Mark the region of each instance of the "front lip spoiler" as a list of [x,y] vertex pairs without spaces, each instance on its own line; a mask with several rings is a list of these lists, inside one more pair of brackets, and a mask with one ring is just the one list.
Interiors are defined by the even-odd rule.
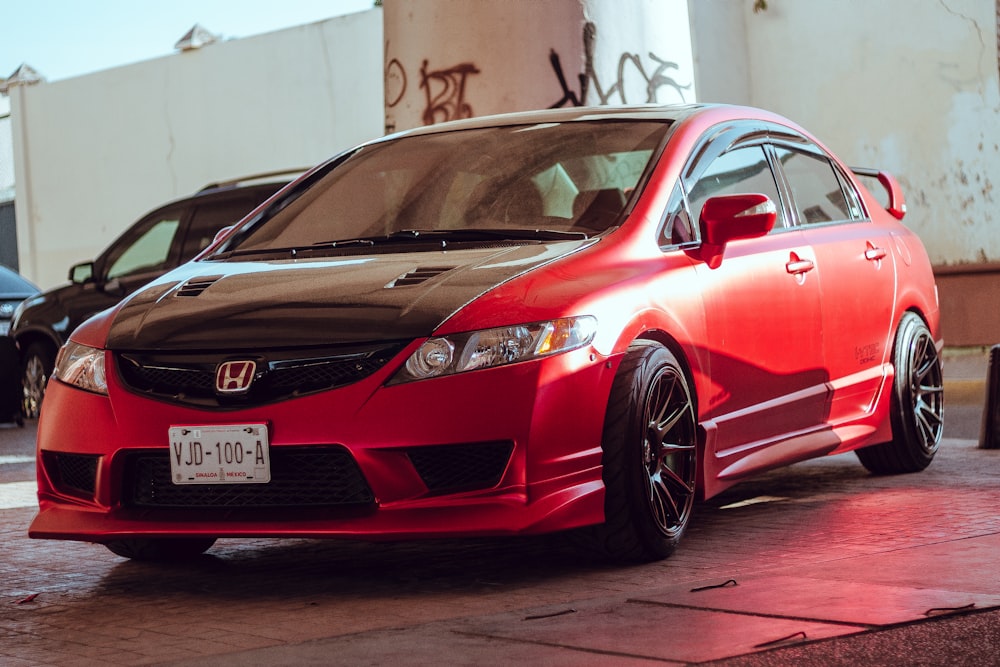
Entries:
[[528,502],[525,490],[502,490],[474,496],[467,494],[434,498],[358,512],[358,516],[331,518],[294,518],[301,512],[288,510],[280,521],[247,520],[243,521],[155,520],[152,511],[116,510],[110,512],[55,502],[48,496],[40,497],[40,510],[29,527],[28,536],[34,539],[60,539],[101,543],[128,538],[216,537],[221,538],[324,538],[384,541],[437,538],[461,538],[545,533],[600,523],[604,520],[604,487],[598,469],[579,476],[578,483]]

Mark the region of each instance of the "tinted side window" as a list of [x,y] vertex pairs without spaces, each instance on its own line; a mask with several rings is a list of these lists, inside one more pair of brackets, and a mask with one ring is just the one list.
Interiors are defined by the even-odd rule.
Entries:
[[248,197],[242,197],[221,202],[200,204],[194,211],[187,235],[183,242],[181,251],[180,262],[185,262],[209,245],[219,230],[240,221],[247,214],[257,206],[265,197],[258,199]]
[[706,200],[711,197],[730,194],[762,193],[768,196],[780,208],[780,200],[775,179],[762,147],[758,145],[737,148],[726,152],[714,160],[691,188],[689,198],[692,214],[699,217]]
[[154,271],[162,271],[169,267],[168,260],[173,242],[180,224],[180,215],[178,210],[164,215],[124,238],[120,245],[109,258],[110,263],[106,276],[108,280],[133,274]]
[[[855,220],[863,220],[867,219],[867,214],[863,205],[861,196],[855,185],[847,178],[843,172],[835,169],[839,181],[843,191],[847,197],[851,218]],[[888,193],[882,188],[888,199]]]
[[697,241],[697,232],[689,216],[681,188],[677,184],[671,194],[667,207],[660,233],[658,243],[661,248],[669,246],[683,245]]
[[856,219],[858,206],[849,204],[833,166],[827,158],[819,155],[797,151],[782,147],[776,147],[776,153],[791,190],[799,224],[812,224]]

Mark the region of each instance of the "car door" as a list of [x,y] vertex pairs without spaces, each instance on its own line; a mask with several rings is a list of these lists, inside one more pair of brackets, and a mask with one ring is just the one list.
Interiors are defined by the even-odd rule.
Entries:
[[[815,258],[801,231],[786,227],[781,213],[774,229],[764,237],[729,242],[717,269],[701,262],[696,269],[705,304],[708,353],[712,386],[708,396],[701,396],[704,423],[714,430],[715,461],[709,464],[724,476],[739,476],[765,466],[800,458],[811,443],[792,442],[795,437],[818,427],[825,421],[828,376],[822,365],[820,289],[815,273]],[[692,176],[686,180],[690,210],[696,216],[707,198],[725,194],[764,193],[781,208],[777,185],[762,143],[756,141],[729,148],[688,173]],[[785,442],[789,446],[766,452],[769,445]]]
[[827,155],[812,143],[784,145],[775,142],[774,149],[780,172],[791,194],[793,218],[815,253],[822,308],[824,358],[832,390],[829,420],[834,425],[863,416],[871,411],[876,395],[884,380],[891,353],[895,280],[889,233],[867,219],[852,183]]

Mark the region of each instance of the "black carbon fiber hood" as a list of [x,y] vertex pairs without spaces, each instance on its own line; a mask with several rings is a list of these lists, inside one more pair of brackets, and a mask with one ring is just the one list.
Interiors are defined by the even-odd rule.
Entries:
[[565,242],[429,252],[410,252],[293,260],[244,262],[222,261],[191,262],[164,276],[129,297],[116,314],[108,338],[108,348],[118,350],[242,350],[266,348],[318,346],[344,343],[406,340],[429,335],[454,312],[495,286],[592,243],[584,239]]

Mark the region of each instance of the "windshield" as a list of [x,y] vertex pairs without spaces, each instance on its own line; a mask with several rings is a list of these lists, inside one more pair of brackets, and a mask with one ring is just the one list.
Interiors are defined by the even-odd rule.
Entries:
[[578,237],[600,233],[619,223],[619,217],[670,125],[664,121],[620,120],[495,127],[412,136],[363,147],[326,174],[293,200],[243,229],[219,250],[223,255],[311,248],[318,245],[341,246],[449,238],[478,241],[505,237],[523,239],[538,231],[544,239],[562,233]]
[[0,265],[0,296],[11,295],[15,296],[32,295],[38,291],[37,287],[16,273]]

